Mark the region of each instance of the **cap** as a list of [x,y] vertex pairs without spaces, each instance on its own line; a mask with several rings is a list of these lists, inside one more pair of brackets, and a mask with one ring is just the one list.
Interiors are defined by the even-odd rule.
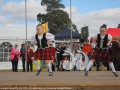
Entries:
[[86,42],[89,42],[89,40],[86,40]]

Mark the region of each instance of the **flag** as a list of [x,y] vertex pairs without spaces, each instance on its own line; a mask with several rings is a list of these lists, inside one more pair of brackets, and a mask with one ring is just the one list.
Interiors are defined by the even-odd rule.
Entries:
[[47,22],[43,24],[42,25],[44,34],[45,33],[49,32],[48,31],[48,22]]
[[89,33],[88,26],[84,26],[86,27],[82,27],[81,30],[81,37],[85,39],[89,36]]
[[[43,33],[47,33],[48,31],[48,22],[47,22],[43,24],[42,23]],[[37,32],[36,33],[37,35]]]

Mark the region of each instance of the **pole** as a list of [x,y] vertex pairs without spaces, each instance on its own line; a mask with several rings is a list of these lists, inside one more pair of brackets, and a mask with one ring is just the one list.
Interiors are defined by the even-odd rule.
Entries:
[[25,1],[25,18],[26,30],[26,37],[25,44],[26,42],[26,47],[25,52],[26,50],[25,54],[26,52],[25,58],[26,56],[25,61],[26,59],[26,71],[27,71],[27,4],[26,0]]
[[72,47],[73,49],[72,44],[72,10],[71,5],[72,7],[71,2],[71,0],[70,1],[70,13],[71,25],[70,24],[71,32],[71,53],[72,51]]

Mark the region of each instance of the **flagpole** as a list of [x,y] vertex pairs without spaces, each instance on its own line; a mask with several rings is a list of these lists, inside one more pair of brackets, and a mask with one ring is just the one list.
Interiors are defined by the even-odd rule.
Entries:
[[26,59],[25,57],[26,63],[26,72],[27,70],[27,5],[26,0],[25,1],[25,18],[26,30],[26,41],[25,39],[26,47],[26,51],[25,49],[26,56],[25,54]]
[[71,5],[72,7],[71,2],[71,0],[70,1],[70,13],[71,25],[70,24],[71,32],[71,53],[72,51],[72,47],[73,49],[72,44],[72,10]]

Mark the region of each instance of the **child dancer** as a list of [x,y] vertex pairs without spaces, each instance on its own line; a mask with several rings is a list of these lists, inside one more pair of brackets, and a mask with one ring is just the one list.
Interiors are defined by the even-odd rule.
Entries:
[[89,75],[88,74],[88,72],[90,68],[93,64],[95,60],[101,61],[102,62],[107,61],[108,62],[110,67],[112,70],[112,71],[117,78],[118,76],[118,74],[116,72],[112,61],[114,60],[112,58],[109,54],[108,56],[107,47],[111,44],[112,38],[113,37],[109,34],[106,34],[107,28],[107,27],[104,23],[100,28],[100,33],[94,36],[93,41],[94,39],[94,43],[96,43],[96,47],[94,52],[92,58],[88,64],[87,68],[85,72],[85,76]]
[[42,69],[41,69],[36,60],[45,60],[46,65],[49,71],[49,76],[52,76],[53,74],[51,66],[52,66],[51,63],[51,62],[53,55],[52,57],[51,52],[48,46],[48,45],[50,41],[54,41],[54,35],[49,33],[43,33],[43,29],[41,24],[38,24],[36,27],[37,33],[33,38],[32,36],[31,42],[33,42],[37,47],[37,49],[34,54],[34,58],[33,56],[32,59],[33,62],[36,66],[38,70],[36,74],[36,76],[39,75]]

